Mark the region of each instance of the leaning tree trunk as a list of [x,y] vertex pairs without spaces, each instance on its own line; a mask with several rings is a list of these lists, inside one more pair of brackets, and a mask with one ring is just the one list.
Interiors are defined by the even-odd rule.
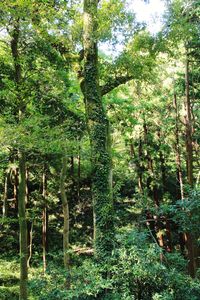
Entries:
[[90,140],[91,148],[92,180],[92,192],[94,212],[95,244],[95,253],[97,258],[104,258],[111,253],[114,234],[113,215],[112,184],[112,167],[110,150],[109,125],[105,110],[103,106],[99,83],[98,68],[97,28],[97,12],[98,0],[84,0],[84,32],[83,36],[84,56],[84,80],[81,85],[81,86],[84,97],[88,131]]

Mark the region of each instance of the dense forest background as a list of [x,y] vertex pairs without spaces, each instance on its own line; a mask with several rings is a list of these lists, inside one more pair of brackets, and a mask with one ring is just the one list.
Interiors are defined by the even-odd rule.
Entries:
[[[151,34],[145,24],[137,21],[126,0],[2,0],[0,5],[0,217],[0,300],[60,300],[89,300],[93,299],[112,300],[200,300],[200,163],[199,159],[200,125],[200,0],[177,0],[165,1],[166,7],[162,29],[156,34]],[[103,51],[104,47],[111,51]]]

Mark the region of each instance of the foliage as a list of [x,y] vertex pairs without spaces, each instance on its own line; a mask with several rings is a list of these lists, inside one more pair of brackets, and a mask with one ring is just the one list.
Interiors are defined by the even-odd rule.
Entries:
[[119,246],[114,252],[107,264],[100,265],[92,260],[86,260],[77,267],[72,267],[70,274],[71,288],[67,292],[64,287],[66,276],[63,270],[50,265],[46,277],[38,279],[38,270],[30,281],[30,285],[32,296],[39,300],[50,299],[76,299],[102,299],[106,300],[111,299],[161,299],[172,300],[190,299],[197,300],[200,295],[200,286],[198,280],[194,281],[188,276],[177,271],[176,266],[180,261],[179,257],[175,256],[173,264],[169,264],[174,254],[165,257],[163,262],[160,261],[160,256],[162,252],[155,243],[150,243],[148,235],[137,231],[133,230],[125,234],[119,234],[118,239]]

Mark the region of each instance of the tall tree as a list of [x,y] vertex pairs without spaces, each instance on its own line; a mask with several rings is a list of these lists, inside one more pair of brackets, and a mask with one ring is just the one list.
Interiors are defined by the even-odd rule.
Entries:
[[91,147],[92,180],[92,192],[94,211],[95,244],[96,256],[105,258],[112,251],[113,247],[114,230],[113,215],[112,182],[112,164],[110,148],[109,126],[109,122],[103,105],[101,92],[99,83],[98,64],[98,48],[97,44],[98,40],[97,32],[98,28],[97,19],[97,14],[98,0],[84,0],[84,23],[83,36],[84,58],[84,81],[82,85],[82,91],[84,95],[84,99],[86,112],[87,124]]

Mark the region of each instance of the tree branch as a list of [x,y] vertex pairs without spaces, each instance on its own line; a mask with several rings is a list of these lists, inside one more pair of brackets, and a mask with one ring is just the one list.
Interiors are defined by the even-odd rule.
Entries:
[[133,79],[133,76],[128,75],[126,76],[117,77],[114,79],[107,80],[109,81],[103,86],[101,86],[101,94],[102,96],[105,95],[117,87],[122,84],[124,84]]

